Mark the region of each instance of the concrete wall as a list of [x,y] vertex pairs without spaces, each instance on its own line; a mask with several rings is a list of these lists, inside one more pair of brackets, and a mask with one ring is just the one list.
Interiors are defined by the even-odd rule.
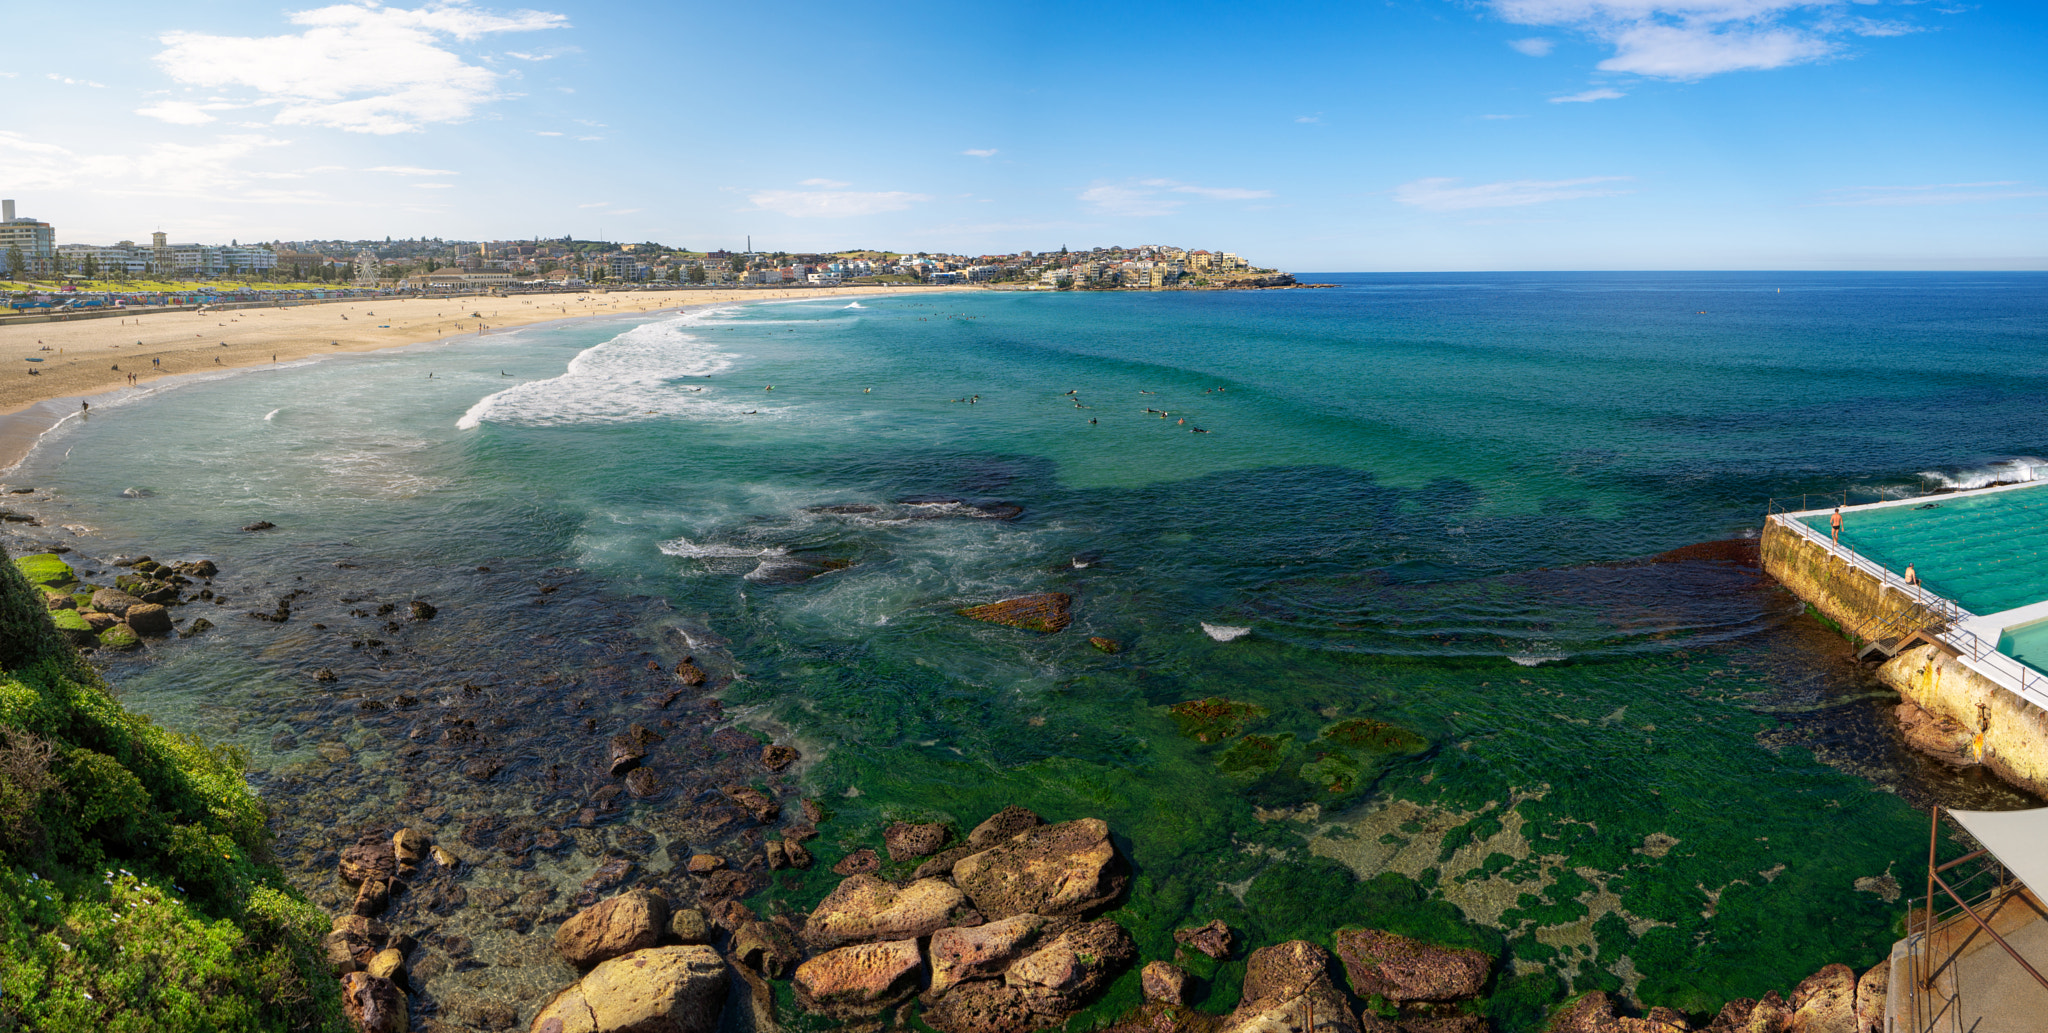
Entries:
[[[1913,714],[1902,715],[1910,741],[1938,758],[1954,764],[1980,763],[2004,780],[2038,796],[2048,797],[2048,713],[1964,666],[1957,658],[1931,645],[1920,645],[1899,654],[1879,669],[1878,678],[1934,720],[1917,727]],[[1975,740],[1981,732],[1981,748]]]
[[1760,548],[1764,570],[1806,602],[1860,640],[1875,639],[1883,623],[1909,604],[1908,600],[1871,575],[1795,531],[1784,528],[1774,520],[1765,523]]

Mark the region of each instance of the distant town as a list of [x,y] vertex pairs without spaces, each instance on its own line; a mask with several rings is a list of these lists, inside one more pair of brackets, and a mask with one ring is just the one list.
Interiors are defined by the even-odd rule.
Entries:
[[207,282],[234,283],[239,290],[331,288],[361,290],[451,290],[582,289],[597,285],[693,287],[982,284],[1012,289],[1083,290],[1221,289],[1293,286],[1291,275],[1255,265],[1234,252],[1155,245],[976,255],[856,249],[827,253],[742,250],[697,250],[652,242],[628,243],[563,238],[475,241],[421,238],[370,240],[307,240],[217,244],[173,243],[165,232],[155,232],[147,245],[127,239],[109,244],[61,243],[52,224],[16,214],[15,200],[0,201],[0,265],[13,293],[43,291],[201,290]]

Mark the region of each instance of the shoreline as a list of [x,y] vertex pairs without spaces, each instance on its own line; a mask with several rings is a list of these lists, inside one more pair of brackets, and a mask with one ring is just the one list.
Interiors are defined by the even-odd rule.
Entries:
[[[585,319],[677,313],[729,305],[806,300],[813,298],[979,290],[975,287],[925,287],[875,286],[779,290],[685,290],[596,294],[493,297],[357,299],[295,308],[195,312],[188,310],[148,313],[128,318],[0,326],[0,365],[20,361],[40,373],[0,381],[0,475],[10,474],[30,456],[44,435],[81,411],[80,403],[98,406],[200,376],[280,366],[324,355],[370,353],[510,330]],[[114,368],[128,362],[129,370],[95,367],[101,356]]]

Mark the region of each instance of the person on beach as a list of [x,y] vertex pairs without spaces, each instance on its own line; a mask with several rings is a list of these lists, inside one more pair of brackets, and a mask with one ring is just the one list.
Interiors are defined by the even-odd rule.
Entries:
[[1914,565],[1909,563],[1905,571],[1904,578],[1907,585],[1912,586],[1916,586],[1920,585],[1920,580]]
[[1843,522],[1839,505],[1833,512],[1830,523],[1832,540],[1835,545],[1839,545]]

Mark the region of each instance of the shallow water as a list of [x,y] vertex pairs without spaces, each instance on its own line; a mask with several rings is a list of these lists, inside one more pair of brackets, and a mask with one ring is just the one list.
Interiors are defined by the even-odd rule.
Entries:
[[[166,722],[249,748],[301,884],[336,904],[331,851],[363,832],[421,821],[472,863],[459,881],[402,904],[396,923],[430,932],[422,1002],[445,1021],[488,1026],[492,1000],[530,1009],[571,977],[545,943],[601,860],[635,858],[645,880],[694,895],[676,860],[698,849],[749,857],[761,834],[720,812],[718,785],[751,781],[827,807],[810,872],[758,876],[755,910],[809,906],[837,879],[825,869],[898,817],[975,822],[1004,805],[1109,820],[1138,872],[1128,921],[1148,958],[1170,956],[1172,928],[1222,916],[1258,945],[1360,923],[1472,942],[1512,956],[1495,1015],[1512,1029],[1570,985],[1698,1011],[1790,985],[1828,961],[1867,966],[1887,950],[1905,902],[1885,899],[1883,875],[1911,887],[1930,800],[2009,808],[2029,801],[1980,777],[1951,775],[1903,749],[1886,719],[1892,698],[1735,547],[1660,553],[1755,535],[1767,498],[1846,489],[1872,499],[2042,452],[2048,296],[2041,276],[1560,276],[1344,277],[1341,289],[1240,294],[958,294],[766,305],[656,321],[578,323],[195,383],[64,426],[11,480],[45,490],[34,509],[84,554],[215,558],[230,605],[197,607],[221,627],[112,662],[126,701]],[[1074,626],[1049,637],[963,620],[954,610],[1031,590],[1073,594]],[[609,796],[605,742],[636,721],[666,736],[650,757],[664,784],[653,797]],[[1223,742],[1189,738],[1168,707],[1216,696],[1260,708]],[[769,776],[735,726],[799,746],[803,762]],[[687,654],[712,673],[715,694],[681,693],[668,671]],[[298,590],[288,624],[229,618]],[[1240,966],[1222,965],[1204,1007],[1230,1005]],[[433,621],[402,620],[413,597],[440,607]],[[1129,977],[1095,1013],[1136,1003]],[[1360,737],[1378,721],[1420,739]]]

